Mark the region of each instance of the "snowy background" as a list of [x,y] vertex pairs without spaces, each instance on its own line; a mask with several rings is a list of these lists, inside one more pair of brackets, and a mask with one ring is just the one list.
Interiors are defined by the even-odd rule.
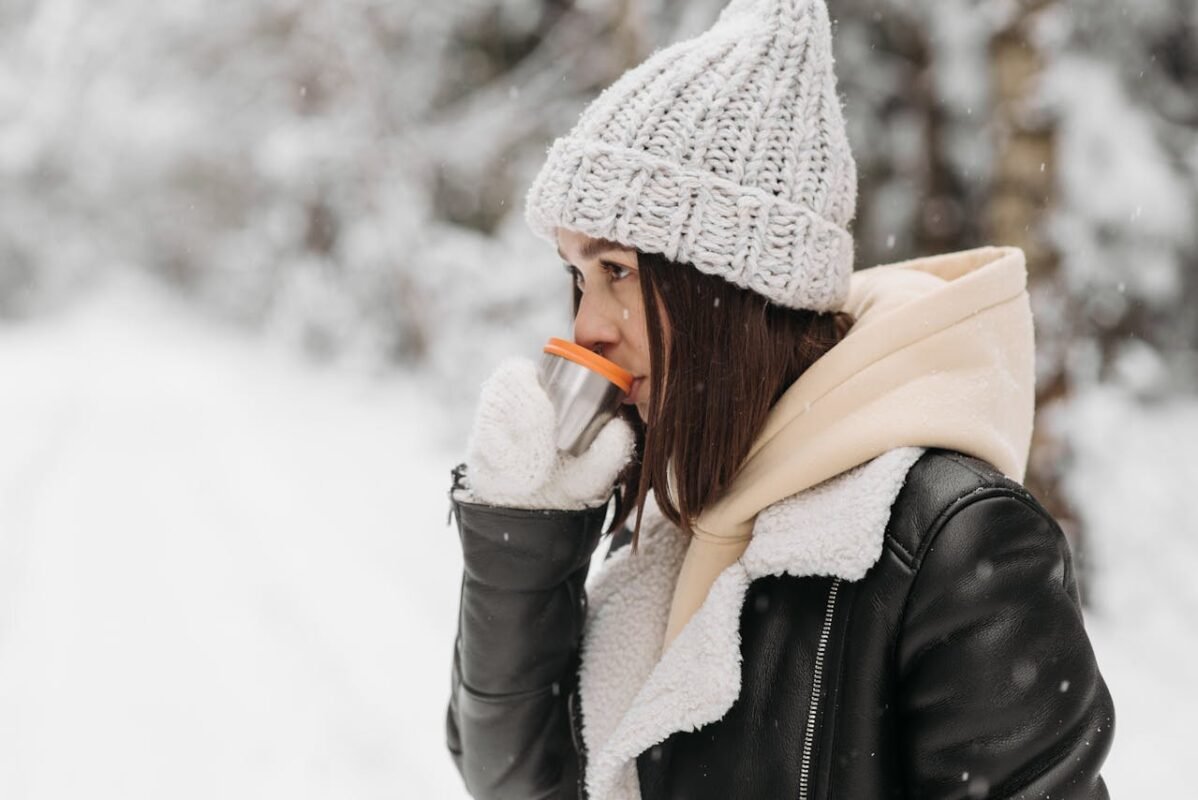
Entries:
[[[569,331],[567,278],[520,222],[521,195],[550,138],[565,131],[588,98],[658,45],[703,30],[722,6],[720,0],[476,0],[428,5],[411,0],[258,0],[237,4],[8,0],[0,5],[0,798],[462,797],[442,736],[461,555],[445,521],[448,469],[458,461],[478,384],[498,359]],[[1192,679],[1198,654],[1198,237],[1198,1],[831,0],[842,92],[861,175],[857,260],[861,266],[1000,241],[1028,251],[1037,321],[1039,416],[1029,484],[1070,531],[1084,582],[1087,624],[1117,707],[1116,744],[1104,771],[1115,797],[1184,796],[1198,702]]]

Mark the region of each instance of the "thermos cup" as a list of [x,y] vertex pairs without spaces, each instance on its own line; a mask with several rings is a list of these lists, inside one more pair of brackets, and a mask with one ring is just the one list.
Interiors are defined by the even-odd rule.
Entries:
[[538,371],[539,380],[554,406],[556,415],[556,444],[558,449],[575,456],[581,455],[616,412],[632,386],[633,375],[607,359],[575,343],[554,337],[545,345]]

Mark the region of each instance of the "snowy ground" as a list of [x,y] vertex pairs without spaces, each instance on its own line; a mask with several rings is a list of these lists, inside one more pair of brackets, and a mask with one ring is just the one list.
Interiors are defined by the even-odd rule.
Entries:
[[1100,665],[1116,704],[1116,740],[1105,772],[1113,797],[1174,798],[1194,796],[1191,760],[1198,743],[1195,727],[1198,716],[1198,640],[1198,458],[1198,402],[1174,400],[1149,407],[1138,406],[1116,389],[1094,390],[1072,406],[1068,423],[1077,451],[1067,486],[1092,535],[1092,559],[1096,562],[1087,621]]
[[0,798],[58,798],[450,798],[464,796],[443,745],[444,712],[458,585],[459,545],[445,522],[445,489],[453,453],[439,448],[419,387],[306,367],[270,348],[203,325],[146,286],[122,286],[61,318],[0,331]]
[[[457,540],[445,523],[447,474],[460,439],[419,383],[303,364],[280,350],[203,322],[151,287],[122,281],[60,317],[0,330],[0,797],[10,800],[62,798],[450,798],[463,796],[441,738],[460,567]],[[1115,797],[1182,797],[1198,699],[1190,678],[1198,653],[1193,621],[1198,616],[1195,445],[1198,441],[1198,403],[1141,411],[1111,392],[1087,397],[1073,416],[1082,457],[1070,481],[1094,527],[1098,601],[1088,621],[1119,712],[1116,744],[1106,772]]]

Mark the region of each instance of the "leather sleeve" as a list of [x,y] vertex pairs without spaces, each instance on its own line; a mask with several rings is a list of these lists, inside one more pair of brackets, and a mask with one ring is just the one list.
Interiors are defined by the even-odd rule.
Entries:
[[521,510],[461,502],[451,498],[463,549],[464,570],[447,721],[447,746],[473,798],[555,798],[576,796],[580,757],[574,745],[568,704],[576,683],[578,651],[585,611],[584,584],[591,556],[600,537],[607,506],[580,511]]
[[960,499],[942,515],[943,522],[929,534],[908,601],[898,651],[900,714],[909,797],[924,799],[972,798],[1108,798],[1100,771],[1113,737],[1114,709],[1085,631],[1069,550],[1060,528],[1032,498],[1008,489],[988,489]]

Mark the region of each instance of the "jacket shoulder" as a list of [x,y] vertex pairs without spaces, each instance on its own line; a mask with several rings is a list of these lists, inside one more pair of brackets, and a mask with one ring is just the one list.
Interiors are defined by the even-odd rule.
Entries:
[[1039,503],[1021,484],[1009,478],[988,462],[956,451],[939,448],[928,448],[909,470],[902,488],[894,501],[886,532],[886,545],[909,566],[917,564],[921,552],[940,525],[962,506],[987,496],[1006,495],[1015,496],[1039,508]]

